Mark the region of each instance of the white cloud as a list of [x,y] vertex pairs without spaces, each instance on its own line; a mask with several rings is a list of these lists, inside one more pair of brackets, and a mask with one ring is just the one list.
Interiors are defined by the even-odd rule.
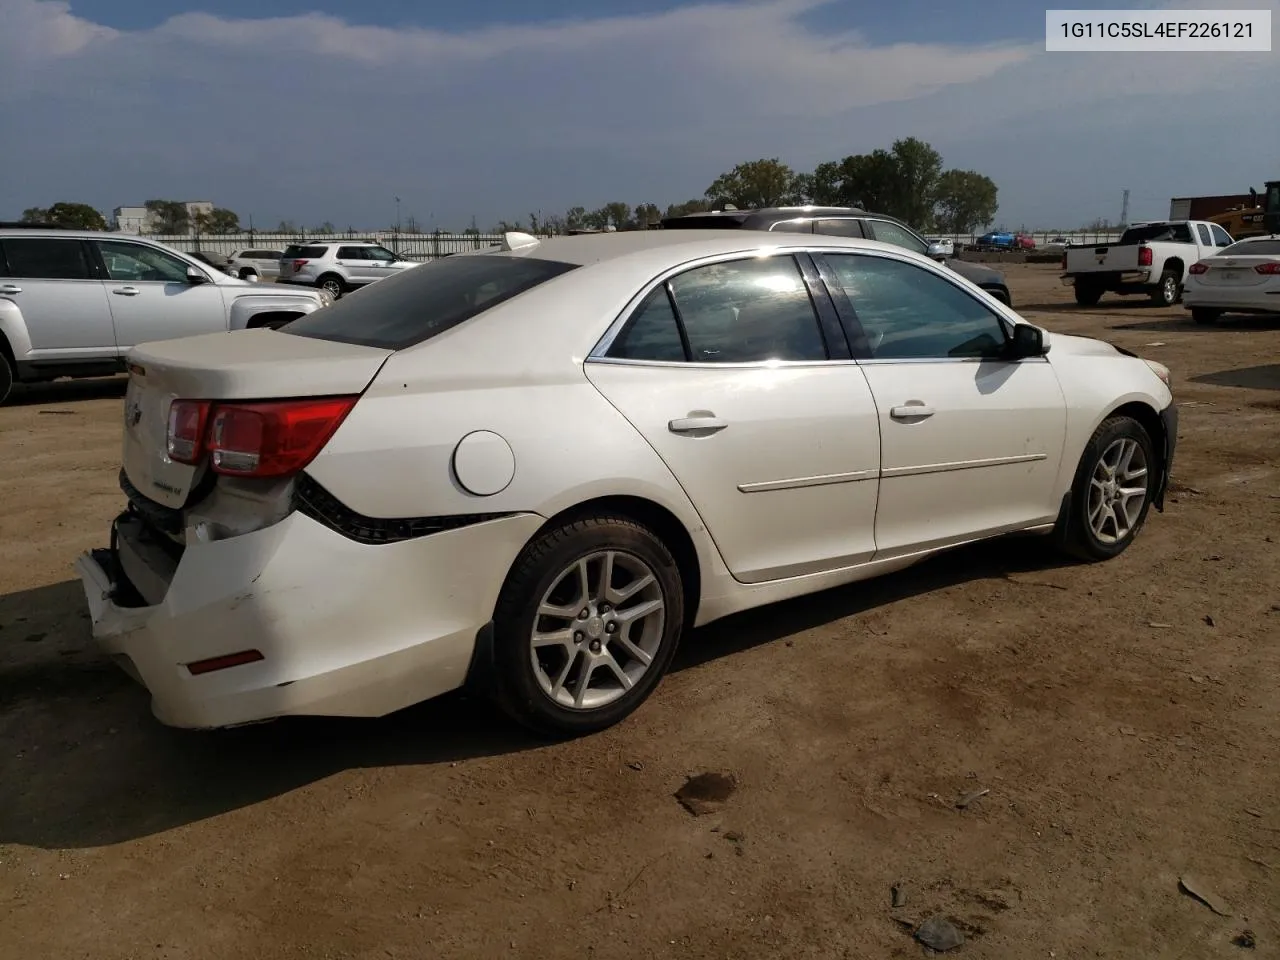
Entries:
[[[147,31],[113,31],[72,15],[66,3],[49,0],[0,0],[0,120],[10,132],[7,164],[21,173],[0,183],[0,216],[51,200],[81,198],[105,207],[164,195],[209,197],[264,220],[385,222],[392,194],[423,219],[431,212],[455,226],[473,211],[484,221],[617,197],[662,202],[695,196],[721,169],[758,156],[780,156],[798,166],[886,145],[896,136],[917,135],[936,144],[950,162],[981,168],[1000,182],[1020,183],[1017,151],[1070,132],[1083,152],[1097,152],[1089,138],[1102,129],[1125,149],[1141,150],[1153,123],[1187,129],[1186,103],[1213,115],[1209,99],[1277,89],[1274,55],[1044,54],[1043,43],[1001,42],[996,24],[989,44],[872,44],[857,33],[817,32],[803,18],[825,0],[709,3],[647,16],[611,17],[450,33],[428,29],[355,26],[325,14],[243,21],[205,13],[178,15]],[[1004,191],[1002,207],[1049,215],[1051,208],[1028,186]],[[1221,152],[1207,147],[1201,156],[1162,156],[1164,164],[1205,173]],[[1277,133],[1259,125],[1260,158],[1274,159]],[[1055,206],[1065,215],[1075,205],[1063,198]],[[984,158],[981,143],[1002,145]]]

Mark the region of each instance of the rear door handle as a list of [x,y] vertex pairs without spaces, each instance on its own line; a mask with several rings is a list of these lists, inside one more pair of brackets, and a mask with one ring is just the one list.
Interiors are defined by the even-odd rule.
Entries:
[[131,286],[125,286],[119,288],[113,289],[112,293],[117,295],[126,296],[136,296],[141,292],[138,288]]
[[18,286],[10,284],[0,285],[0,294],[17,294],[22,292],[22,288]]
[[684,418],[674,419],[668,422],[669,431],[675,433],[716,432],[724,429],[729,425],[726,420],[710,415],[696,415]]
[[931,407],[916,401],[891,408],[890,415],[894,420],[920,420],[933,416],[936,411]]

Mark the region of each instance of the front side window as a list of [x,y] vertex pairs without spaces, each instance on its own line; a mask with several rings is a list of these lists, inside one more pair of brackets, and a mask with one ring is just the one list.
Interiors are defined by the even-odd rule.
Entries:
[[790,256],[770,256],[711,264],[686,271],[669,280],[670,290],[689,345],[691,361],[700,363],[759,362],[771,360],[815,361],[828,359],[815,309],[795,258]]
[[973,296],[924,267],[879,256],[823,254],[856,312],[873,359],[940,359],[999,358],[1006,343],[1005,329],[999,318]]
[[279,329],[290,334],[394,350],[402,349],[425,341],[535,287],[577,268],[574,264],[525,256],[481,254],[438,259],[369,285],[358,297],[342,298],[330,306],[292,321]]
[[397,258],[393,252],[381,246],[371,246],[364,249],[364,255],[366,259],[377,261],[395,261]]
[[867,221],[875,240],[895,245],[917,253],[923,254],[927,252],[928,245],[908,229],[898,224],[889,221],[879,220]]
[[95,242],[102,256],[110,279],[119,281],[186,282],[188,266],[186,262],[156,249],[137,244],[105,240]]
[[9,276],[15,278],[64,280],[83,280],[94,279],[81,241],[73,239],[33,238],[10,238],[2,240]]

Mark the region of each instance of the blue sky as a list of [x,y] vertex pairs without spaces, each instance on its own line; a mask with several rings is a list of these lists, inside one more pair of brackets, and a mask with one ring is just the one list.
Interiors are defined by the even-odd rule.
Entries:
[[[1045,54],[1044,6],[1005,0],[744,0],[699,3],[651,0],[491,0],[486,4],[384,0],[363,4],[321,0],[0,0],[0,129],[6,130],[6,177],[0,178],[0,219],[60,200],[85,201],[105,210],[155,197],[214,200],[262,227],[281,221],[372,228],[391,223],[399,195],[402,213],[427,226],[454,228],[611,201],[668,203],[699,196],[716,175],[743,160],[776,156],[799,170],[915,135],[939,148],[948,166],[981,170],[1000,186],[999,225],[1056,230],[1119,214],[1122,189],[1130,188],[1134,217],[1162,216],[1172,195],[1239,191],[1280,174],[1280,129],[1271,121],[1280,93],[1280,54]],[[1275,6],[1275,0],[1195,1],[1182,7]],[[1087,7],[1158,7],[1156,0]]]

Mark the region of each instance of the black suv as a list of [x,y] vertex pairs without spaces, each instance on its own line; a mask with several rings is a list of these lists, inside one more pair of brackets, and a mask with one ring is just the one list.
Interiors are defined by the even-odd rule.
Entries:
[[665,218],[661,221],[663,229],[739,229],[796,232],[871,239],[896,245],[938,260],[1006,305],[1013,306],[1003,274],[984,265],[947,258],[903,222],[887,215],[871,213],[857,207],[832,207],[800,206],[744,210],[730,209]]

